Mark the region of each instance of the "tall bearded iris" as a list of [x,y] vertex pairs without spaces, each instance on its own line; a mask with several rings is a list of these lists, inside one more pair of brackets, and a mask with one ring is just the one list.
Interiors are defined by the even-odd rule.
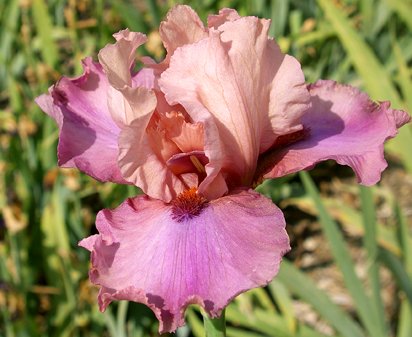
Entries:
[[80,245],[91,251],[90,281],[100,286],[99,305],[103,311],[112,300],[129,300],[143,303],[151,308],[160,322],[160,332],[172,331],[183,324],[184,309],[191,303],[199,304],[212,316],[218,316],[231,299],[248,289],[265,285],[276,275],[283,254],[290,249],[283,214],[271,201],[249,188],[264,178],[274,178],[312,167],[320,161],[331,159],[353,168],[361,184],[375,184],[386,165],[383,155],[383,142],[397,134],[397,129],[410,119],[404,111],[389,109],[389,102],[375,103],[357,89],[330,81],[322,81],[307,85],[299,63],[294,57],[282,54],[276,42],[268,36],[270,21],[253,17],[240,17],[235,10],[225,9],[209,17],[206,28],[191,7],[178,6],[171,10],[159,30],[168,54],[159,65],[149,58],[142,58],[144,66],[138,73],[133,71],[136,49],[146,41],[145,35],[125,30],[114,35],[116,42],[100,50],[98,63],[88,58],[83,61],[84,74],[74,79],[64,77],[45,94],[37,98],[38,105],[59,124],[60,132],[58,150],[59,166],[77,168],[98,180],[139,186],[146,194],[128,199],[115,209],[104,209],[97,214],[96,225],[99,233],[81,241]]

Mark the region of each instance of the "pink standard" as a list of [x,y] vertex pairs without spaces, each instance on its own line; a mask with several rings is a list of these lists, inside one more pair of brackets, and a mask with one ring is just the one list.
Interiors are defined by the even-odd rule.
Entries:
[[75,167],[98,180],[139,186],[145,194],[128,199],[115,209],[104,209],[97,214],[96,225],[99,233],[82,240],[79,244],[91,252],[90,281],[100,287],[98,302],[102,311],[114,300],[129,300],[143,303],[150,307],[160,322],[159,332],[173,331],[184,323],[185,308],[190,304],[200,304],[211,317],[219,316],[224,307],[237,295],[252,288],[266,285],[277,273],[282,257],[290,248],[282,212],[268,199],[252,190],[256,183],[313,167],[318,162],[331,159],[353,168],[360,183],[367,185],[376,184],[387,164],[384,158],[384,142],[396,135],[398,128],[410,120],[404,111],[390,109],[388,102],[376,103],[355,88],[329,81],[306,84],[299,62],[291,56],[283,54],[274,40],[268,37],[269,20],[252,17],[240,17],[235,10],[225,9],[209,17],[206,28],[191,7],[175,6],[158,29],[168,55],[159,65],[149,58],[142,58],[143,69],[133,73],[136,49],[147,40],[144,34],[123,30],[114,35],[116,42],[105,47],[99,52],[99,63],[88,58],[83,61],[84,73],[75,79],[64,77],[35,102],[58,123],[60,131],[58,150],[59,166]]

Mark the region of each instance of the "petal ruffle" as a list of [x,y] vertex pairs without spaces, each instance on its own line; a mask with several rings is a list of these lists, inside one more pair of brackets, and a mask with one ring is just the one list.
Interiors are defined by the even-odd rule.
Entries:
[[[301,128],[299,118],[307,106],[309,95],[305,86],[303,74],[297,61],[282,54],[274,41],[268,38],[269,22],[252,17],[246,17],[233,21],[227,21],[216,30],[212,29],[209,33],[209,37],[190,45],[186,45],[176,50],[171,59],[170,66],[161,76],[159,84],[169,104],[181,104],[195,121],[205,120],[207,115],[213,116],[222,146],[220,157],[224,158],[223,167],[231,177],[233,185],[247,185],[251,182],[259,153],[268,148],[280,134],[289,133]],[[206,147],[205,151],[212,165],[213,161]],[[289,79],[285,81],[285,73],[289,73]],[[205,141],[207,146],[208,142],[206,133]]]
[[111,118],[107,104],[108,81],[100,65],[88,58],[83,61],[84,74],[74,80],[64,77],[54,86],[49,89],[49,94],[40,96],[35,100],[42,110],[56,120],[60,130],[58,150],[58,162],[61,167],[76,167],[87,174],[100,181],[108,181],[120,183],[127,183],[121,176],[117,163],[118,148],[117,141],[120,130]]
[[[127,29],[113,35],[116,39],[116,43],[107,45],[98,53],[99,61],[102,65],[107,76],[110,85],[108,89],[108,102],[109,110],[113,119],[121,128],[127,123],[132,121],[135,114],[131,106],[136,106],[140,104],[139,95],[136,91],[143,87],[147,90],[152,89],[145,87],[151,85],[154,79],[150,79],[150,71],[141,71],[141,77],[137,74],[133,81],[132,70],[135,63],[135,55],[136,49],[146,41],[146,35],[136,32],[132,32]],[[141,87],[134,87],[134,83],[138,83],[143,82]]]
[[196,12],[191,7],[184,5],[177,5],[171,9],[168,13],[165,21],[160,24],[159,32],[164,45],[167,51],[167,56],[165,61],[167,62],[173,54],[176,49],[181,46],[194,43],[207,36],[207,31]]
[[[301,129],[300,118],[308,107],[310,97],[305,83],[305,79],[299,63],[294,57],[282,53],[275,41],[268,37],[268,32],[270,25],[270,20],[260,20],[254,17],[248,17],[233,21],[236,15],[229,10],[220,14],[227,13],[229,21],[218,28],[222,32],[221,39],[223,43],[230,44],[228,54],[234,67],[237,71],[236,76],[244,98],[248,92],[253,94],[253,99],[246,102],[247,107],[256,115],[260,117],[262,132],[260,139],[259,153],[266,151],[274,142],[277,137],[297,131]],[[259,110],[263,110],[268,119],[269,123],[264,120]],[[248,73],[240,76],[242,69]],[[258,64],[253,63],[254,58]],[[269,91],[269,97],[266,96]]]
[[281,149],[273,149],[268,155],[263,156],[260,169],[265,178],[275,178],[304,169],[311,168],[318,162],[330,159],[336,160],[340,164],[350,166],[355,172],[359,182],[365,185],[372,185],[379,181],[381,173],[387,166],[384,156],[384,141],[397,135],[397,129],[411,119],[404,111],[389,109],[389,102],[376,103],[370,100],[367,95],[348,85],[341,85],[333,81],[319,81],[308,86],[311,96],[312,106],[306,113],[302,119],[302,123],[307,131],[305,138]]
[[101,286],[99,297],[100,310],[104,310],[111,301],[124,299],[144,303],[151,308],[160,322],[159,332],[173,331],[184,323],[184,312],[187,305],[193,303],[201,305],[213,317],[218,316],[223,308],[238,294],[252,288],[265,285],[276,275],[283,254],[290,249],[283,216],[280,210],[268,199],[253,191],[243,191],[213,201],[206,205],[199,214],[189,219],[173,220],[173,206],[144,196],[129,199],[115,210],[102,210],[97,217],[97,227],[100,233],[81,241],[80,245],[91,251],[92,266],[90,276],[92,282]]
[[224,8],[220,10],[218,15],[209,15],[207,19],[208,27],[217,29],[223,24],[228,21],[234,21],[238,19],[240,19],[240,17],[237,11],[233,9],[228,8]]
[[[108,45],[99,52],[99,59],[107,75],[110,84],[109,91],[109,107],[113,118],[120,127],[119,146],[120,150],[118,160],[122,176],[128,181],[138,186],[149,196],[168,202],[185,189],[185,180],[178,177],[169,169],[162,155],[163,152],[171,155],[175,154],[174,148],[178,149],[174,143],[168,141],[160,134],[150,135],[149,124],[155,111],[160,113],[173,111],[175,107],[171,107],[166,101],[163,94],[157,88],[155,71],[146,67],[133,77],[131,71],[134,64],[135,51],[147,38],[142,34],[124,30],[114,35],[117,41],[113,44]],[[175,10],[176,12],[185,11],[186,6]]]
[[[144,120],[136,119],[122,130],[119,140],[120,153],[119,158],[119,163],[122,173],[125,178],[141,188],[144,192],[152,197],[169,202],[180,192],[184,190],[185,186],[183,181],[178,178],[167,165],[154,151],[146,132]],[[157,140],[159,147],[162,147],[161,140]]]
[[136,32],[132,32],[127,29],[119,32],[113,35],[116,39],[116,43],[106,45],[99,53],[99,60],[106,72],[112,86],[119,90],[123,88],[126,85],[131,87],[132,79],[131,72],[135,62],[135,50],[141,45],[146,42],[147,38],[144,34]]

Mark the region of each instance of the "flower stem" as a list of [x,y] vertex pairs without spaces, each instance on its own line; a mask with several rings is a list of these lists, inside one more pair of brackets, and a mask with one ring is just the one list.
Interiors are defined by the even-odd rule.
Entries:
[[202,310],[202,314],[204,323],[205,335],[207,337],[226,337],[226,327],[225,314],[225,310],[223,310],[220,317],[212,319]]

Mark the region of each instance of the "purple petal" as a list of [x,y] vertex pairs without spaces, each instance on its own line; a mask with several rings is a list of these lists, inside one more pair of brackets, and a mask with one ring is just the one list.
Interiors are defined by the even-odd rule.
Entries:
[[359,182],[365,185],[372,185],[380,180],[381,172],[386,168],[387,164],[384,158],[384,141],[397,135],[397,129],[409,121],[410,117],[403,111],[389,108],[390,102],[374,103],[367,95],[350,86],[339,84],[333,81],[320,81],[308,86],[311,96],[312,106],[302,118],[306,136],[297,135],[301,140],[294,142],[291,135],[292,145],[275,148],[260,160],[260,173],[264,173],[264,178],[274,178],[312,167],[318,162],[330,159],[336,160],[340,164],[350,166],[355,172]]
[[90,276],[92,282],[101,286],[99,297],[100,310],[104,310],[112,300],[129,300],[144,303],[151,308],[160,322],[159,332],[173,331],[184,323],[184,311],[188,304],[195,303],[201,305],[213,317],[220,315],[222,309],[238,294],[252,288],[266,285],[277,273],[282,255],[290,249],[283,216],[280,210],[268,199],[251,190],[231,195],[206,203],[198,203],[194,209],[185,202],[182,207],[143,196],[129,199],[115,210],[102,210],[97,217],[97,227],[100,234],[92,236],[82,241],[80,245],[91,251],[92,266]]
[[64,77],[55,85],[49,89],[49,94],[40,96],[35,100],[42,110],[56,120],[60,130],[58,152],[58,161],[60,166],[67,167],[76,167],[96,179],[102,181],[110,181],[120,183],[126,183],[121,176],[117,163],[118,150],[117,141],[120,130],[111,118],[107,104],[108,81],[100,65],[88,58],[83,61],[84,72],[80,77],[72,79]]

